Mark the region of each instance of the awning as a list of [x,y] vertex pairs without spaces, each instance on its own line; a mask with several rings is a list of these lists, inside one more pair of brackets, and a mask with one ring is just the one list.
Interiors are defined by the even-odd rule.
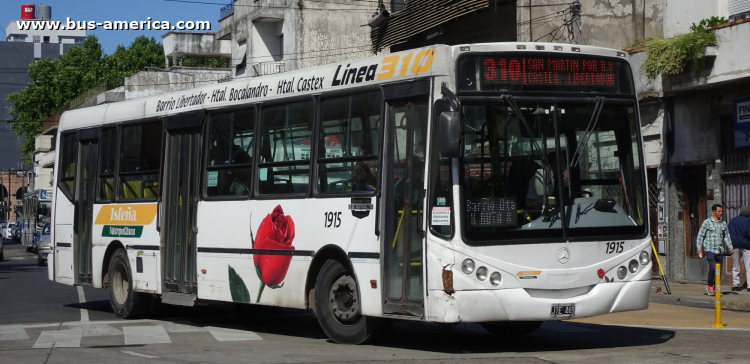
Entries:
[[490,5],[490,0],[411,0],[406,3],[406,8],[391,14],[388,21],[371,30],[372,51],[376,53],[387,47],[405,42],[411,37],[454,19],[471,13]]

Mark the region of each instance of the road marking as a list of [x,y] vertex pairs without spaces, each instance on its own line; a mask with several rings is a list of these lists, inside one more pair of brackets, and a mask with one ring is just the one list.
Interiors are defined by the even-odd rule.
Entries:
[[89,317],[88,312],[86,308],[86,300],[84,292],[82,286],[77,286],[78,291],[78,295],[80,307],[81,319],[82,322],[87,322],[89,321]]
[[169,344],[173,342],[163,326],[127,326],[123,328],[125,345],[156,344],[165,343]]
[[168,333],[178,333],[199,332],[205,332],[206,328],[203,327],[166,322],[162,324],[162,325]]
[[11,257],[7,259],[10,260],[15,261],[22,260],[26,260],[31,258],[28,257]]
[[83,337],[113,336],[118,336],[123,334],[121,331],[107,324],[101,325],[91,325],[83,326]]
[[0,325],[0,329],[25,328],[23,329],[36,328],[44,328],[66,326],[73,327],[90,325],[107,324],[127,324],[150,323],[162,323],[161,321],[148,319],[144,319],[140,320],[122,320],[100,321],[93,321],[83,322],[79,321],[59,322],[32,324],[14,324]]
[[153,356],[145,354],[135,352],[131,351],[121,351],[122,353],[134,356],[152,359],[160,358],[157,356]]
[[241,341],[260,340],[264,340],[259,336],[251,331],[247,331],[231,329],[214,327],[207,327],[207,329],[214,337],[218,341]]
[[72,329],[55,331],[43,331],[33,346],[33,349],[69,347],[80,347],[83,330],[82,328],[76,328]]
[[25,329],[21,328],[13,328],[11,329],[0,329],[0,341],[19,340],[28,340],[29,338],[27,334]]

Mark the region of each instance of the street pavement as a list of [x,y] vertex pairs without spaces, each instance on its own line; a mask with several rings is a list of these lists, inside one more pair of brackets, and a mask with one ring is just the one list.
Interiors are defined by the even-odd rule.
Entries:
[[47,282],[46,268],[36,266],[36,257],[22,251],[19,245],[11,244],[5,247],[6,262],[0,262],[0,363],[207,363],[460,363],[595,363],[646,362],[663,363],[748,362],[747,352],[741,343],[750,342],[750,313],[739,311],[724,311],[723,318],[727,329],[708,329],[713,323],[713,310],[670,304],[651,304],[648,310],[560,322],[548,322],[530,336],[512,339],[502,339],[488,333],[476,324],[462,324],[450,327],[427,323],[402,321],[394,323],[384,338],[374,345],[349,346],[332,343],[321,330],[315,317],[306,311],[252,306],[242,312],[227,304],[215,304],[186,308],[163,305],[149,320],[120,320],[113,315],[109,307],[107,291],[83,287],[85,303],[79,301],[78,288]]

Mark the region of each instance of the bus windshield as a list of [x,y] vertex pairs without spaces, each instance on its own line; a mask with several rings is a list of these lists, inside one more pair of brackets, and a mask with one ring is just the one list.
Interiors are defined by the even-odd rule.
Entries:
[[602,100],[598,103],[519,102],[512,107],[506,102],[467,102],[462,105],[465,139],[462,167],[464,232],[467,240],[485,244],[493,241],[550,238],[570,237],[629,235],[645,233],[645,202],[636,110],[634,105],[611,105]]

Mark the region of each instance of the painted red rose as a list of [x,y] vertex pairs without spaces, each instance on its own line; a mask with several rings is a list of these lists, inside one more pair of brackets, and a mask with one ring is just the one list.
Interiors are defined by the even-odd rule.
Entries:
[[[295,236],[295,226],[291,217],[285,215],[281,206],[279,205],[261,222],[256,235],[253,249],[282,250],[287,250],[294,251],[295,249],[292,243]],[[253,258],[263,284],[268,286],[274,288],[282,283],[288,270],[291,260],[291,255],[270,255],[256,254]]]

